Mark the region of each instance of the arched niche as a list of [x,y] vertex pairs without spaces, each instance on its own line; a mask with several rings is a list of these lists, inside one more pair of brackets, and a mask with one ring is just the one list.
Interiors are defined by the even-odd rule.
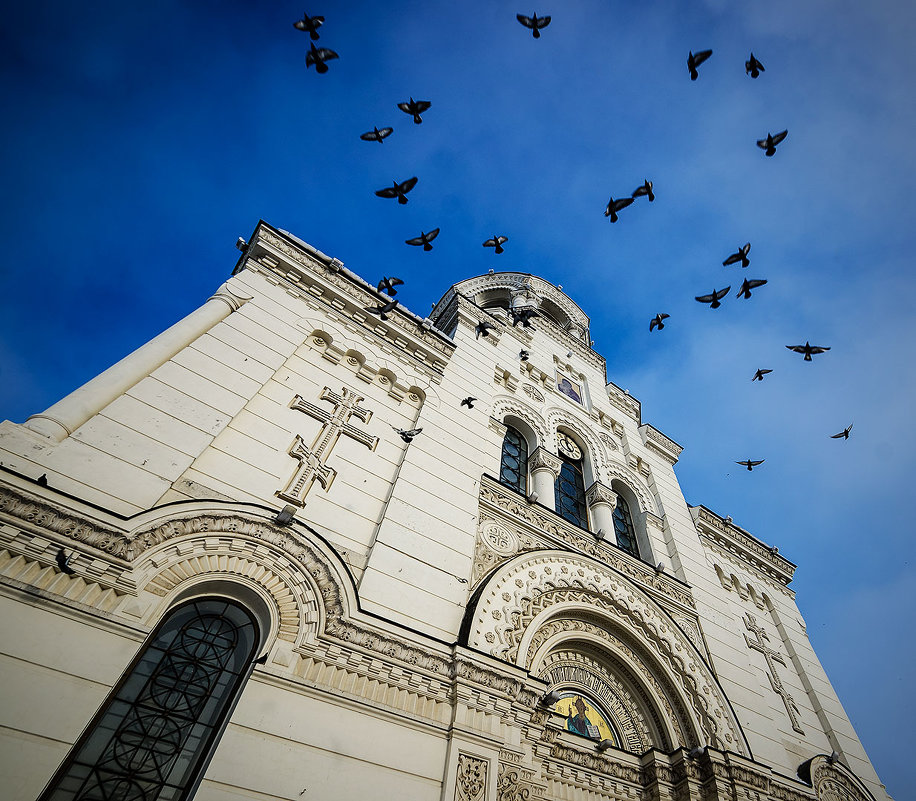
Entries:
[[572,636],[589,641],[609,658],[614,658],[631,671],[646,700],[645,710],[653,710],[667,722],[659,729],[674,741],[669,745],[709,745],[747,755],[747,743],[726,698],[703,656],[668,614],[651,597],[623,575],[587,556],[561,551],[547,550],[523,553],[501,565],[480,585],[468,608],[462,633],[469,646],[528,670],[536,670],[550,652]]

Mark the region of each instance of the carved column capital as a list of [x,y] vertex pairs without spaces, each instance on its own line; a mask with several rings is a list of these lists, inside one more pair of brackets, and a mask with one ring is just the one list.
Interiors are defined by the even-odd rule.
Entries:
[[528,466],[532,473],[539,470],[544,469],[550,470],[554,475],[555,478],[559,476],[562,465],[561,459],[557,456],[551,453],[542,447],[537,447],[530,455],[528,461]]
[[586,502],[589,507],[600,504],[608,504],[612,509],[616,507],[617,501],[617,494],[610,488],[596,481],[586,490]]

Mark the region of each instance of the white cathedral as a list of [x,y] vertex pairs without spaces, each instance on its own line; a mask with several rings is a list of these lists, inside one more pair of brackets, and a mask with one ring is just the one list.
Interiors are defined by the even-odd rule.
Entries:
[[[425,319],[399,305],[383,319],[366,311],[380,302],[375,286],[294,236],[261,222],[229,279],[202,307],[25,424],[0,424],[0,575],[2,682],[0,770],[6,801],[366,801],[887,801],[888,797],[814,653],[790,586],[795,566],[770,547],[705,507],[686,504],[673,469],[682,448],[642,419],[639,401],[607,381],[605,360],[591,348],[588,316],[559,288],[531,274],[491,273],[454,284]],[[537,311],[530,326],[512,324],[522,310]]]

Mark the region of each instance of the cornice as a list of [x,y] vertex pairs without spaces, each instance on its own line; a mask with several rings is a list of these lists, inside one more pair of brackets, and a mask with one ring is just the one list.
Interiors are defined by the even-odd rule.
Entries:
[[770,548],[746,532],[719,517],[703,506],[692,506],[690,509],[699,533],[703,538],[735,558],[783,586],[787,586],[792,580],[796,566],[788,560],[778,554],[775,548]]
[[375,288],[334,260],[324,261],[317,252],[295,238],[261,222],[253,235],[247,251],[237,270],[245,269],[268,276],[279,283],[293,296],[316,299],[339,314],[347,316],[356,324],[384,340],[387,344],[438,373],[442,373],[455,348],[454,343],[428,320],[424,320],[399,304],[384,322],[374,318],[364,311],[364,307],[377,305],[381,297]]
[[673,465],[677,462],[682,451],[683,447],[667,437],[655,428],[649,424],[644,424],[639,427],[639,431],[645,446],[655,451]]
[[611,404],[624,413],[638,424],[641,424],[641,403],[612,382],[606,384],[606,394]]

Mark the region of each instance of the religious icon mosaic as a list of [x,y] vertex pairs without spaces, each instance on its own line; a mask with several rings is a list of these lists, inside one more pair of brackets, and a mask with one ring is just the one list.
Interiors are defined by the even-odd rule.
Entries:
[[563,695],[554,707],[554,711],[566,717],[566,727],[568,731],[596,740],[611,740],[615,745],[619,742],[608,720],[593,701],[578,693],[571,693]]

